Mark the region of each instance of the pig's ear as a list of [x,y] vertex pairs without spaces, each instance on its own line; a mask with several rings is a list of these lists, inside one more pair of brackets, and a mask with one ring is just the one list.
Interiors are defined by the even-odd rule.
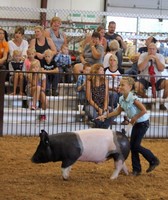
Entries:
[[45,130],[41,130],[40,137],[42,143],[44,144],[48,144],[49,143],[49,139],[48,134]]

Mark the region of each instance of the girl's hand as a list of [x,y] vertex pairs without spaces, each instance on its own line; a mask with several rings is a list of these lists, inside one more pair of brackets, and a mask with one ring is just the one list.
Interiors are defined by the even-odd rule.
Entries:
[[100,121],[104,122],[104,121],[106,117],[105,115],[100,115],[102,116],[98,116],[96,119],[100,120]]
[[131,123],[133,126],[136,122],[136,118],[135,117],[131,118],[130,124]]

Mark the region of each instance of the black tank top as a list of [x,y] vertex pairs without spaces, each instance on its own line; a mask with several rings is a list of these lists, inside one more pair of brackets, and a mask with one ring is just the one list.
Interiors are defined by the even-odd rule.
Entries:
[[49,47],[46,37],[45,40],[45,44],[43,46],[39,46],[37,42],[37,38],[35,41],[35,48],[36,52],[43,54],[45,50],[50,49],[50,45]]

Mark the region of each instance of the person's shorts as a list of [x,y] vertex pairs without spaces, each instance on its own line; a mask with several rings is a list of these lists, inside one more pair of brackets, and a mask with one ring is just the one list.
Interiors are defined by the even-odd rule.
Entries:
[[[145,79],[142,78],[137,81],[139,82],[143,85],[146,90],[151,86],[151,83],[149,82]],[[162,82],[162,81],[166,80],[163,78],[161,79],[159,79],[155,84],[156,90],[159,91],[160,90],[160,86]]]

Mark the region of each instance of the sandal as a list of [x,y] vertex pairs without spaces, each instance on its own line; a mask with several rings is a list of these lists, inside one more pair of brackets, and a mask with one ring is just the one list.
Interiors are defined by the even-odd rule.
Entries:
[[15,95],[17,94],[13,92],[8,95]]
[[129,123],[129,119],[126,117],[128,116],[124,116],[124,121],[121,122],[121,125],[128,125]]

